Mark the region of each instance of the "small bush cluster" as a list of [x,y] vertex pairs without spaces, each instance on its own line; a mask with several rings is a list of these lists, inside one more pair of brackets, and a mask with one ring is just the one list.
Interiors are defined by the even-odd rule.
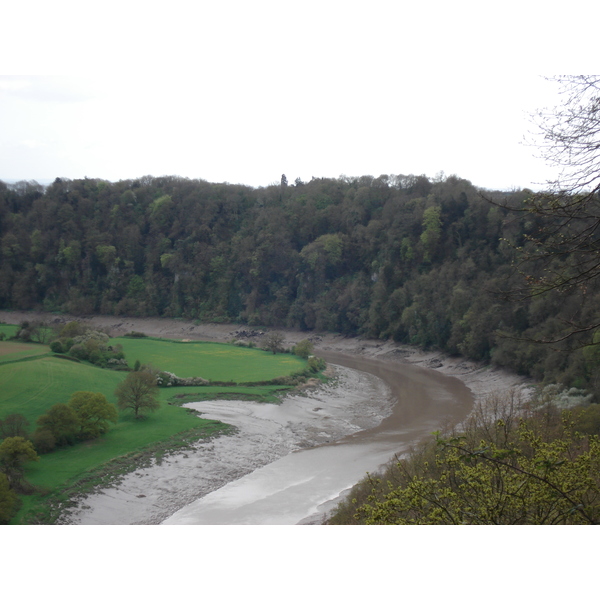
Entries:
[[311,356],[308,360],[308,366],[312,373],[316,373],[325,369],[326,367],[326,362],[321,358],[315,356]]
[[49,408],[37,421],[38,426],[32,435],[33,444],[39,453],[49,453],[57,447],[72,445],[80,441],[98,438],[109,430],[109,422],[116,423],[118,416],[116,408],[108,402],[104,394],[85,391],[73,393],[68,403],[58,403]]
[[144,333],[142,332],[132,331],[123,335],[125,336],[123,337],[138,338],[142,338],[149,337]]
[[96,330],[89,329],[84,332],[74,337],[61,337],[51,343],[50,348],[54,353],[67,355],[81,361],[87,361],[104,368],[120,368],[127,367],[127,362],[121,345],[109,345],[110,337],[106,334]]
[[307,359],[312,355],[314,346],[310,340],[306,339],[299,342],[292,349],[293,353],[298,356],[302,358]]
[[12,339],[27,342],[32,342],[46,344],[56,335],[46,322],[38,320],[35,321],[24,321],[20,323],[19,328]]
[[593,399],[593,394],[587,394],[584,390],[577,388],[571,388],[567,389],[565,386],[558,384],[552,384],[544,387],[538,396],[538,408],[543,409],[545,405],[549,404],[561,410],[570,409],[588,404]]
[[198,377],[181,378],[170,372],[162,371],[156,375],[157,387],[193,386],[204,386],[209,384],[208,380]]

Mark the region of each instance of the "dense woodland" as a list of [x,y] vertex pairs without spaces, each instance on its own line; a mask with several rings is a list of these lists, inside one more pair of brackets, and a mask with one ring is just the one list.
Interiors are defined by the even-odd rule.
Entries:
[[[532,195],[528,189],[505,193],[479,189],[460,177],[391,176],[301,180],[289,183],[283,175],[280,184],[259,188],[174,177],[147,177],[113,183],[96,179],[71,180],[57,179],[46,189],[32,181],[0,186],[0,309],[36,309],[71,313],[179,317],[209,321],[333,331],[395,340],[486,361],[550,382],[589,389],[600,401],[600,353],[597,346],[581,347],[593,340],[593,329],[555,344],[523,342],[522,338],[541,340],[560,338],[567,330],[567,322],[600,322],[600,291],[594,281],[567,291],[553,290],[538,296],[507,300],[504,293],[522,287],[525,276],[540,278],[541,262],[521,262],[522,252],[536,243],[531,239],[541,227],[541,218],[532,212],[514,212]],[[568,268],[570,256],[557,253],[553,259],[553,270]]]

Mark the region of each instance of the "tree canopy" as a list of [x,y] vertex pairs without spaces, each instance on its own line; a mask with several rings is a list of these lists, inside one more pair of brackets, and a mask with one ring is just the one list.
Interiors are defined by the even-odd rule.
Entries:
[[49,408],[46,412],[37,419],[38,430],[42,431],[46,431],[51,434],[55,444],[59,446],[68,444],[72,444],[76,441],[77,435],[80,429],[80,423],[76,413],[72,407],[64,403],[57,403]]
[[68,404],[73,410],[77,416],[79,423],[79,437],[83,439],[92,439],[100,436],[108,431],[110,422],[116,423],[118,419],[118,414],[115,406],[109,403],[103,394],[86,391],[80,391],[73,394],[70,398]]
[[23,476],[25,462],[40,460],[31,442],[20,436],[6,438],[0,445],[0,470],[7,478],[9,484],[12,489],[20,489]]

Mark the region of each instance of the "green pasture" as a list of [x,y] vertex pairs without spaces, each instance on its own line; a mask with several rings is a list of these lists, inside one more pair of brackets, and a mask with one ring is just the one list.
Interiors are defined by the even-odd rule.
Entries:
[[118,343],[122,345],[129,365],[133,366],[137,359],[142,364],[150,364],[160,370],[171,372],[180,377],[192,377],[197,376],[214,381],[252,382],[259,381],[268,381],[278,377],[289,375],[306,367],[306,362],[297,356],[289,354],[272,354],[259,349],[254,349],[227,344],[208,342],[183,342],[150,338],[117,338]]
[[[118,384],[125,378],[125,373],[112,371],[55,357],[49,356],[34,360],[30,360],[8,364],[0,364],[0,419],[12,413],[19,413],[26,417],[34,429],[38,417],[56,403],[66,403],[75,391],[91,391],[103,393],[111,403],[115,401],[113,393]],[[31,348],[49,348],[32,344]]]

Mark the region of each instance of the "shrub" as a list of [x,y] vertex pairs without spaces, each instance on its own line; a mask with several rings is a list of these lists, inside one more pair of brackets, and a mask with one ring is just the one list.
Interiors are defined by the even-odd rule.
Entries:
[[181,378],[170,372],[163,371],[156,374],[156,385],[159,387],[191,386],[203,386],[208,384],[208,380],[198,377]]
[[55,340],[50,345],[51,352],[63,354],[65,350],[61,341],[59,340]]
[[106,360],[103,355],[101,351],[99,349],[95,349],[90,352],[88,360],[93,364],[100,365],[98,366],[103,366],[106,364]]
[[591,404],[588,406],[582,406],[576,407],[570,412],[575,423],[575,430],[586,435],[596,435],[600,434],[600,404]]
[[43,454],[48,453],[54,450],[56,446],[56,440],[54,436],[50,430],[46,429],[38,429],[32,434],[32,441],[36,450],[39,454]]
[[83,344],[99,346],[106,346],[110,339],[108,335],[102,332],[94,330],[89,330],[84,334],[73,338],[75,344]]
[[74,444],[77,434],[80,428],[80,423],[76,413],[71,407],[63,403],[57,403],[49,408],[47,412],[40,416],[37,421],[38,430],[48,430],[54,436],[57,445]]
[[308,366],[313,373],[315,373],[325,369],[326,365],[324,359],[312,356],[308,360]]
[[81,344],[74,344],[69,351],[69,355],[80,360],[88,360],[89,355],[85,347]]
[[301,358],[308,359],[310,355],[312,355],[314,347],[310,340],[306,339],[299,342],[293,348],[293,353]]
[[72,338],[83,335],[89,330],[89,326],[85,325],[78,321],[71,321],[60,328],[60,338]]

